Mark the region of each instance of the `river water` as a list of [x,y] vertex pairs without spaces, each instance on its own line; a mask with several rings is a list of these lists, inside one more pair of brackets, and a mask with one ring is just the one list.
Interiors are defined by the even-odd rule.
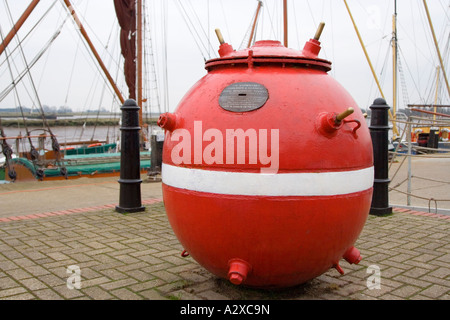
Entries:
[[[103,141],[110,143],[118,142],[121,134],[119,124],[112,126],[70,126],[50,127],[50,129],[57,139],[61,146],[62,145],[67,142],[96,140]],[[8,137],[26,136],[26,131],[24,127],[20,128],[12,127],[4,127],[4,134]],[[47,132],[43,131],[42,127],[29,127],[30,135],[37,136]],[[20,151],[29,151],[29,144],[27,139],[21,139],[19,145]],[[15,153],[17,153],[17,146],[16,139],[8,139],[7,141]],[[51,149],[51,141],[48,137],[46,140],[45,148],[49,150]],[[39,146],[37,138],[32,139],[35,149]],[[156,126],[148,127],[154,130],[154,132],[161,132],[160,128]],[[392,139],[392,130],[389,130],[389,138]],[[366,119],[366,123],[370,126],[370,119]]]
[[[120,127],[119,125],[115,126],[84,126],[86,127],[78,126],[50,127],[51,132],[55,135],[58,141],[61,145],[67,142],[96,140],[105,141],[111,143],[118,142],[121,134]],[[5,127],[3,129],[6,136],[9,137],[25,136],[27,132],[25,128]],[[44,133],[49,135],[48,131],[44,131],[42,127],[28,127],[31,136],[38,136]],[[29,151],[29,144],[27,139],[19,139],[19,145],[20,151]],[[16,139],[7,139],[8,143],[15,153],[17,153],[17,144]],[[51,149],[51,139],[48,137],[45,142],[45,149]],[[37,138],[32,138],[32,141],[35,148],[39,146]],[[160,130],[158,127],[153,127],[154,129],[158,128]]]

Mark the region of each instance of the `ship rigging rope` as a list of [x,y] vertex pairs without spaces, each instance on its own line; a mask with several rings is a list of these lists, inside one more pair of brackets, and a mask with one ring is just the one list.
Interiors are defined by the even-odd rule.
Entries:
[[[96,60],[93,54],[88,54],[89,58],[92,60],[93,64],[94,67],[101,76],[101,77],[105,83],[109,83],[109,82],[106,76]],[[84,39],[82,39],[81,43],[83,44],[86,50],[86,52],[91,52],[91,50],[88,45]],[[72,12],[67,8],[63,2],[63,0],[60,1],[67,12],[68,17],[72,17]],[[116,61],[108,51],[109,50],[106,50],[107,54],[111,56],[110,57],[115,63],[117,67],[119,67],[120,61]],[[115,94],[112,87],[108,85],[108,88],[112,94],[116,95]],[[79,37],[83,38],[83,36],[81,32],[77,32]],[[93,33],[96,38],[98,39],[98,38],[95,33]],[[84,25],[85,21],[83,21],[83,27]],[[89,26],[88,24],[85,25]],[[89,29],[92,30],[92,28]]]
[[[25,40],[30,36],[37,27],[41,23],[51,10],[54,6],[58,0],[55,0],[46,11],[42,16],[30,29],[24,37],[20,40],[19,44],[22,45]],[[11,57],[14,52],[18,49],[19,49],[19,45],[17,45],[11,50],[10,51],[8,56]],[[6,60],[0,63],[0,68],[5,62],[6,64]],[[5,50],[4,54],[7,55],[7,53]]]
[[[276,7],[274,7],[273,10],[264,10],[264,13],[267,13],[267,15],[269,19],[270,24],[270,28],[269,36],[270,38],[272,32],[274,38],[276,39],[277,37],[276,32],[274,26],[273,20],[271,15],[270,12],[274,12],[274,16],[275,15],[275,11]],[[263,7],[265,7],[267,6],[265,3]],[[275,3],[274,4],[275,6]]]
[[[42,118],[45,126],[47,126],[51,135],[53,135],[45,118],[44,112],[34,81],[30,71],[31,71],[30,67],[25,55],[23,48],[20,44],[20,39],[18,35],[16,35],[16,37],[17,41],[18,39],[20,52],[24,63],[26,67],[26,73],[28,74],[32,88],[34,92],[39,108],[40,109]],[[8,12],[8,16],[10,19],[12,24],[13,22],[14,24],[13,20],[9,5],[7,0],[5,0],[6,7]]]
[[[410,76],[411,81],[412,81],[417,92],[419,96],[419,98],[423,100],[422,96],[421,98],[420,95],[420,91],[416,82],[417,81],[415,81],[410,68],[409,67],[407,63],[405,63],[407,69]],[[398,48],[400,54],[404,61],[406,61],[406,59],[404,55],[402,50],[401,49],[399,45]],[[403,82],[405,82],[404,76],[403,78]],[[401,74],[402,76],[403,72],[403,70]],[[409,101],[409,98],[406,100]],[[406,82],[405,85],[406,87]],[[400,62],[400,59],[399,60]]]
[[[409,96],[407,91],[407,87],[404,75],[404,73],[401,60],[400,57],[401,56],[397,54],[397,60],[398,70],[400,78],[400,83],[401,85],[403,98],[403,102],[405,106],[409,104]],[[401,46],[397,45],[397,52],[400,52],[400,47]]]
[[442,202],[446,202],[450,201],[450,199],[436,199],[431,197],[431,198],[415,195],[414,194],[399,190],[393,187],[389,187],[389,191],[394,191],[411,196],[419,199],[431,201]]
[[[256,10],[252,18],[245,34],[243,38],[239,47],[239,50],[241,50],[245,48],[247,48],[248,43],[250,39],[251,30],[253,25],[253,21],[255,20],[257,11]],[[256,29],[255,27],[255,31],[252,43],[254,43],[254,39],[256,38]],[[258,16],[258,22],[257,20],[256,25],[258,24],[259,18]]]
[[[97,111],[95,124],[92,133],[91,140],[94,140],[96,130],[98,125],[100,113],[100,109],[102,105],[105,93],[107,87],[107,83],[105,82],[104,82],[100,97],[100,99],[98,105],[98,109]],[[111,29],[105,48],[106,51],[109,52],[109,48],[111,44],[112,36],[113,33],[115,28],[115,23],[114,23]],[[112,64],[114,63],[113,54],[109,55],[109,59],[107,69],[110,69]],[[117,76],[118,72],[117,71],[115,81],[117,84]],[[120,68],[115,69],[118,71],[119,69]],[[109,129],[109,124],[108,126],[108,131]],[[115,97],[115,95],[112,96]]]
[[[438,207],[437,203],[440,202],[450,202],[450,199],[436,199],[432,197],[421,196],[414,194],[410,192],[399,190],[398,187],[400,186],[407,181],[408,181],[408,177],[393,187],[389,187],[389,191],[393,191],[401,193],[406,195],[412,197],[423,200],[427,200],[428,202],[429,212],[431,212],[431,202],[435,202],[436,212]],[[429,181],[446,184],[450,184],[449,182],[434,179],[426,178],[415,176],[411,176],[411,178],[421,179],[424,180]]]
[[[11,166],[10,162],[12,158],[12,154],[13,152],[11,148],[8,144],[6,139],[2,139],[1,143],[2,149],[2,153],[4,154],[5,158],[5,163],[6,167],[8,170],[8,175],[12,181],[15,181],[17,177],[14,167]],[[3,129],[1,122],[1,116],[0,119],[0,137],[5,138],[6,138]]]
[[[295,1],[293,2],[292,3],[293,12],[295,25],[295,30],[297,30],[296,35],[297,45],[299,49],[301,46],[299,35],[298,29],[299,31],[300,29],[298,23],[299,19],[297,17],[297,13],[295,3],[296,3]],[[331,18],[330,16],[332,27],[333,25],[333,23],[332,19],[333,15],[331,15]],[[333,27],[331,28],[333,31]],[[330,5],[332,6],[331,2]],[[334,67],[333,70],[334,72]]]
[[[12,80],[11,84],[4,89],[0,94],[0,101],[1,101],[6,98],[6,97],[23,78],[29,71],[40,59],[60,34],[64,23],[60,26],[60,27],[49,40],[44,46],[37,54],[31,62],[29,63],[28,68],[26,68],[21,72],[18,74],[16,78]],[[9,55],[4,55],[8,58],[11,56],[11,52]]]
[[227,38],[228,38],[230,43],[232,43],[232,39],[230,33],[230,29],[229,27],[227,18],[225,13],[225,9],[223,4],[223,0],[219,0],[219,2],[221,6],[221,11],[223,15],[224,20],[227,33]]
[[[85,29],[89,31],[89,35],[91,35],[98,41],[102,48],[105,48],[105,45],[103,45],[103,40],[99,38],[99,37],[95,31],[84,17],[81,14],[77,16],[80,20],[82,19],[83,21],[80,21]],[[113,62],[114,60],[114,65],[119,68],[120,68],[120,55],[118,61],[115,57],[115,56],[110,53],[109,50],[105,50],[105,54],[109,56],[109,57]],[[61,4],[62,4],[63,10],[67,10],[69,17],[71,17],[72,13],[68,11],[66,4],[65,6],[64,0],[60,0]],[[76,9],[77,5],[72,4],[74,8],[78,13],[77,7]],[[86,1],[86,5],[88,6],[90,1]],[[118,23],[114,20],[114,24]],[[84,9],[86,10],[89,8],[87,7]],[[76,28],[80,28],[77,25]],[[88,52],[90,52],[90,49],[88,49]]]
[[[92,133],[91,140],[94,140],[95,133],[98,125],[100,114],[100,109],[103,102],[104,97],[107,85],[107,84],[108,83],[104,82],[100,97],[99,103],[98,104],[98,108],[96,116],[96,119]],[[109,60],[109,65],[107,66],[108,70],[110,68],[112,63],[112,59]],[[106,46],[106,50],[108,48],[111,37],[110,37]]]
[[203,50],[209,51],[208,50],[201,39],[201,38],[192,22],[188,14],[182,4],[180,0],[179,0],[175,2],[178,6],[178,8],[185,23],[189,31],[193,37],[196,44],[202,56],[205,61],[207,60],[207,56],[204,52]]
[[[71,70],[68,84],[66,94],[64,105],[67,105],[68,100],[69,96],[70,89],[73,77],[75,67],[79,51],[79,44],[81,40],[81,38],[78,38],[78,40],[75,52]],[[66,18],[66,20],[68,16],[67,14]]]
[[[33,162],[33,165],[35,165],[34,163],[38,158],[39,154],[38,153],[34,147],[30,136],[30,131],[29,131],[26,119],[24,115],[23,109],[21,101],[20,96],[16,87],[17,86],[13,86],[19,106],[24,125],[29,142],[31,150],[30,154],[31,154]],[[7,56],[6,61],[7,59],[8,69],[9,69],[11,78],[14,79],[14,78],[9,57]],[[3,33],[2,33],[0,29],[0,34],[2,42],[4,41]],[[15,151],[19,154],[19,149]],[[4,156],[8,158],[6,154]],[[3,130],[2,132],[2,137],[3,135]]]
[[[162,112],[160,100],[160,95],[158,89],[159,88],[158,81],[156,74],[155,63],[155,56],[153,46],[152,29],[149,22],[153,20],[150,17],[151,8],[144,4],[144,36],[144,67],[145,73],[143,82],[146,87],[143,91],[147,93],[146,99],[148,101],[146,102],[147,112],[145,116],[152,115],[152,110],[153,102],[154,100],[160,115]],[[164,11],[163,18],[163,28],[167,27],[166,26],[166,11]],[[167,64],[165,60],[163,63],[165,75],[167,74]],[[167,47],[164,47],[164,59],[167,59],[166,53],[167,51]],[[167,39],[164,36],[163,39]],[[153,128],[150,126],[151,130]]]
[[[186,2],[191,8],[191,12],[193,12],[194,17],[197,21],[198,25],[199,25],[205,39],[207,39],[207,44],[208,48],[207,50],[208,54],[208,58],[211,59],[210,51],[215,52],[214,46],[212,44],[210,40],[210,37],[208,33],[203,27],[202,23],[197,14],[192,4],[192,1],[188,1]],[[208,22],[209,20],[209,7],[208,8]],[[209,6],[209,1],[208,0],[208,4]]]
[[428,178],[416,176],[411,176],[418,179],[430,181],[435,182],[447,184],[450,184],[450,182],[441,180],[439,180]]
[[[24,52],[23,48],[20,44],[20,39],[18,35],[16,35],[16,38],[19,43],[20,52],[27,69],[27,73],[29,77],[32,88],[35,95],[38,106],[41,113],[42,119],[45,126],[51,137],[52,143],[52,148],[55,153],[56,163],[60,168],[61,174],[67,177],[67,170],[64,165],[61,161],[60,147],[56,137],[53,133],[47,121],[40,99],[33,77],[32,77],[30,68]],[[14,23],[12,17],[9,5],[7,0],[5,0],[6,7],[8,12],[8,15],[12,23]],[[32,151],[35,151],[33,146],[31,145]],[[25,119],[22,112],[22,116],[25,122]],[[30,140],[30,145],[31,143],[31,137]]]

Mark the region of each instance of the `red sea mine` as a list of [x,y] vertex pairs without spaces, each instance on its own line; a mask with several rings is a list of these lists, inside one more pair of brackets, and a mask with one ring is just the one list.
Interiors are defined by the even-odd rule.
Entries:
[[320,43],[317,36],[307,42],[302,51],[287,48],[277,41],[259,41],[249,48],[237,51],[221,39],[220,57],[206,62],[207,74],[188,91],[174,112],[161,115],[158,124],[166,130],[163,152],[162,179],[163,196],[168,219],[175,234],[190,256],[210,272],[235,284],[263,288],[288,287],[303,283],[320,275],[333,267],[343,274],[339,262],[342,258],[351,263],[358,263],[362,258],[354,245],[365,224],[370,208],[374,175],[371,137],[362,113],[349,93],[327,73],[331,68],[331,62],[318,58]]

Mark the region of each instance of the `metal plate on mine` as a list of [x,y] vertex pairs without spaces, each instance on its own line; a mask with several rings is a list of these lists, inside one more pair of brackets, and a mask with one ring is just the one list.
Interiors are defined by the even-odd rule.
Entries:
[[232,112],[236,112],[240,113],[255,110],[263,106],[268,98],[268,91],[266,87],[258,83],[252,82],[238,82],[230,85],[225,88],[220,95],[219,100],[219,105],[224,109]]

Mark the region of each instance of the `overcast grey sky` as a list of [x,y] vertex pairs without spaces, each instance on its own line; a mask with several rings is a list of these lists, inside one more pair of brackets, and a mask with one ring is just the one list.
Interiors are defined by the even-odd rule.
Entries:
[[[157,71],[148,73],[146,86],[150,88],[158,84],[158,95],[155,89],[148,89],[146,95],[154,106],[152,111],[159,111],[155,104],[160,103],[162,111],[173,111],[181,98],[195,82],[205,75],[204,60],[216,56],[219,45],[214,32],[215,27],[221,29],[226,41],[238,49],[251,23],[257,4],[256,0],[146,0],[153,55],[147,55],[148,61],[153,57]],[[319,57],[333,61],[331,75],[347,89],[361,108],[367,108],[375,98],[380,96],[344,4],[342,0],[289,0],[289,47],[299,49],[313,36],[319,22],[324,21],[326,26],[321,39],[323,49]],[[69,19],[62,29],[61,33],[32,69],[32,76],[42,104],[59,107],[65,104],[75,110],[97,109],[99,105],[108,110],[120,111],[118,103],[113,101],[112,89],[105,84],[96,64],[83,44],[73,22]],[[398,0],[398,33],[403,80],[399,77],[399,91],[400,107],[405,103],[404,96],[408,98],[408,103],[433,103],[436,84],[436,68],[439,64],[426,17],[422,0]],[[391,51],[393,0],[347,0],[381,82],[388,103],[392,103],[392,55]],[[82,21],[109,69],[126,97],[127,93],[122,74],[118,40],[118,28],[112,0],[72,0],[74,7],[82,17]],[[22,47],[28,63],[32,61],[59,27],[67,14],[60,0],[51,7],[55,0],[42,0],[18,35],[22,40],[45,12],[51,8],[47,15],[24,41]],[[282,0],[265,0],[257,32],[257,39],[273,39],[282,40]],[[448,55],[450,0],[427,0],[441,51],[447,63]],[[13,52],[7,62],[3,53],[0,59],[0,94],[4,91],[12,81],[10,67],[15,78],[25,67],[20,49]],[[31,0],[0,0],[0,25],[3,37],[12,27],[6,3],[15,22]],[[25,75],[17,91],[21,104],[29,107],[36,104],[30,79]],[[0,108],[12,107],[19,104],[17,96],[12,90],[0,103]],[[440,86],[440,103],[450,103],[441,71]],[[10,44],[8,53],[18,45],[16,40]],[[167,45],[167,64],[164,63],[164,45]],[[167,65],[167,83],[163,77]],[[188,27],[189,22],[194,24],[196,28]],[[164,99],[164,92],[168,92],[168,98]],[[181,14],[184,10],[190,14]]]

